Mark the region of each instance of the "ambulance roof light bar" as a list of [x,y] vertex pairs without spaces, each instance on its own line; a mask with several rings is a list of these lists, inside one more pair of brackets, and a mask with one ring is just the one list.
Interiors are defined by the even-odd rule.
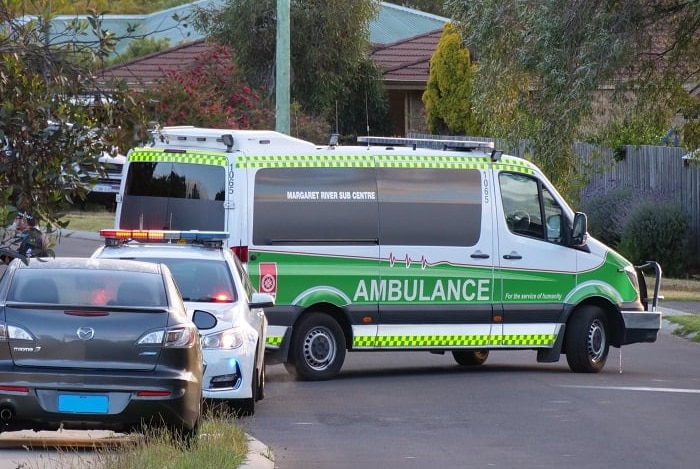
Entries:
[[412,146],[414,150],[417,148],[427,148],[449,150],[471,151],[478,150],[490,151],[494,149],[494,142],[461,140],[442,139],[409,138],[389,137],[357,136],[358,143],[365,143],[369,145],[396,146]]
[[130,241],[147,242],[161,242],[191,244],[198,243],[210,247],[222,247],[223,241],[229,238],[229,233],[221,231],[199,231],[195,230],[187,231],[163,230],[133,230],[111,229],[102,229],[98,234],[105,239],[105,246],[115,246],[126,243]]

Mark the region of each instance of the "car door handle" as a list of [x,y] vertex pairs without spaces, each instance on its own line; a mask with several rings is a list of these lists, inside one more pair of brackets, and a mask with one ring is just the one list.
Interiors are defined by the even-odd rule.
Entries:
[[490,256],[487,254],[480,252],[482,251],[477,251],[470,255],[472,256],[469,257],[476,259],[488,259]]
[[522,256],[517,253],[518,252],[513,251],[509,254],[507,254],[503,256],[504,259],[509,260],[513,260],[522,259]]

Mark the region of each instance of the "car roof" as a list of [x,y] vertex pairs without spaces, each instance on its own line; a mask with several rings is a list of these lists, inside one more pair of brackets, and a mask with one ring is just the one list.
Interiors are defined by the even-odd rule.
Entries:
[[101,248],[100,255],[106,255],[110,257],[135,258],[175,258],[221,260],[225,258],[222,248],[209,247],[197,244],[157,243],[135,243],[127,243],[114,246],[105,246]]
[[100,270],[118,270],[134,272],[152,273],[161,274],[161,268],[159,264],[130,260],[98,258],[59,257],[53,258],[49,257],[47,258],[33,258],[26,262],[18,259],[14,261],[18,269],[44,269],[48,270],[57,269],[77,269]]

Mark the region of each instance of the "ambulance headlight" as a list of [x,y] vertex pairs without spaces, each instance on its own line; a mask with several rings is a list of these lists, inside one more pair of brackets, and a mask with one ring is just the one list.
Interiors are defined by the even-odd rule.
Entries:
[[238,327],[227,329],[227,330],[212,334],[204,335],[202,339],[202,345],[204,349],[235,349],[241,347],[245,340],[245,335],[242,329]]
[[639,281],[636,269],[633,266],[629,265],[625,266],[624,270],[628,277],[635,290],[635,291],[639,293],[640,291]]

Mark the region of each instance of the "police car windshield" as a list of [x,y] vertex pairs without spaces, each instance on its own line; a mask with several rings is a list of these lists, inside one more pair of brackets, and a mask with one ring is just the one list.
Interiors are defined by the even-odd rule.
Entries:
[[179,288],[184,301],[189,302],[205,302],[228,303],[237,302],[238,296],[229,269],[225,261],[198,259],[155,258],[141,259],[151,262],[160,262],[166,264],[171,271]]

